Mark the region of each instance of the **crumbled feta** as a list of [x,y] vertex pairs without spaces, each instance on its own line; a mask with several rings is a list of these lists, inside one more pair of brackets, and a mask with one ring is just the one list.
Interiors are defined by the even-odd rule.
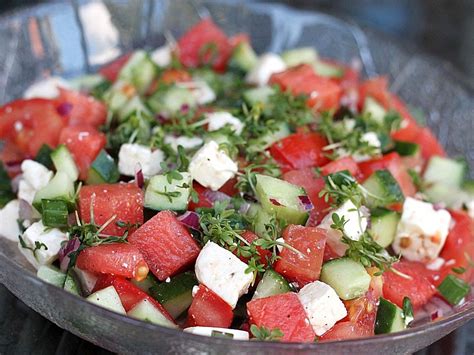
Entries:
[[154,50],[151,54],[151,58],[153,62],[159,66],[164,67],[168,66],[171,62],[172,58],[172,51],[171,46],[167,44],[160,47]]
[[195,268],[196,276],[199,282],[203,284],[219,296],[234,309],[240,296],[246,293],[253,280],[253,273],[246,273],[247,265],[231,252],[212,242],[208,242],[201,251],[196,261]]
[[205,187],[207,187],[216,192],[220,188],[237,173],[238,169],[237,163],[232,160],[225,152],[219,149],[219,145],[214,141],[209,141],[195,153],[189,165],[189,172],[194,180],[195,180]]
[[12,241],[18,241],[18,237],[20,234],[20,230],[18,225],[19,213],[19,200],[12,200],[5,205],[0,211],[0,235]]
[[426,266],[426,268],[433,271],[437,271],[441,269],[441,266],[442,268],[446,261],[446,260],[440,257],[438,257],[430,261]]
[[192,81],[186,82],[182,82],[176,83],[176,86],[188,89],[194,97],[196,101],[199,105],[203,105],[212,102],[216,99],[216,94],[212,89],[206,82],[202,80],[197,79]]
[[184,332],[188,332],[194,334],[206,336],[220,336],[227,337],[231,338],[235,340],[249,340],[249,333],[245,331],[233,329],[225,328],[211,327],[197,326],[195,327],[189,327],[184,329]]
[[183,136],[175,137],[170,135],[166,135],[164,139],[165,144],[169,144],[176,152],[180,144],[185,150],[190,150],[198,147],[202,145],[204,143],[203,142],[202,138],[198,137],[189,137]]
[[33,202],[36,192],[45,187],[53,177],[53,172],[51,171],[41,164],[35,161],[31,160],[24,160],[21,165],[22,174],[22,178],[19,183],[18,190],[18,198],[27,201],[30,205]]
[[214,112],[206,114],[206,119],[208,122],[208,130],[211,131],[219,130],[221,128],[227,125],[231,126],[231,127],[236,134],[241,134],[244,127],[244,125],[241,120],[234,116],[228,112],[222,111]]
[[284,71],[287,67],[285,63],[279,55],[271,53],[267,53],[262,55],[259,59],[257,63],[247,75],[246,80],[247,83],[252,84],[259,86],[263,86],[267,84],[272,74]]
[[353,159],[357,162],[361,162],[369,160],[373,158],[373,157],[381,154],[381,143],[376,133],[374,132],[367,132],[362,135],[361,140],[362,142],[366,142],[369,146],[374,148],[372,152],[372,154],[355,154],[353,155]]
[[303,287],[298,293],[298,297],[305,311],[311,325],[316,335],[321,336],[336,324],[336,322],[346,317],[347,313],[345,306],[333,288],[323,282],[315,281]]
[[150,177],[157,174],[161,171],[161,164],[164,160],[164,153],[160,150],[151,151],[151,148],[137,144],[131,144],[127,143],[122,145],[119,152],[119,172],[123,175],[130,176],[134,176],[136,172],[137,166],[140,166],[145,177]]
[[466,203],[465,204],[467,208],[468,213],[471,218],[474,219],[474,199]]
[[398,225],[395,239],[392,245],[395,252],[412,261],[429,261],[435,259],[439,254],[446,240],[448,234],[451,221],[451,216],[446,209],[435,210],[432,204],[407,197],[404,203],[401,219]]
[[50,77],[36,82],[27,88],[23,95],[24,99],[38,98],[53,99],[59,96],[59,88],[63,88],[68,89],[71,87],[67,81],[62,78],[58,77]]
[[[24,248],[19,242],[19,249],[25,256],[30,263],[36,268],[42,265],[50,265],[57,259],[58,253],[61,247],[61,243],[68,240],[67,234],[56,228],[45,227],[41,221],[33,223],[23,234],[22,239],[27,248]],[[41,246],[37,245],[37,243],[42,243]],[[35,252],[29,249],[28,248],[35,250]]]

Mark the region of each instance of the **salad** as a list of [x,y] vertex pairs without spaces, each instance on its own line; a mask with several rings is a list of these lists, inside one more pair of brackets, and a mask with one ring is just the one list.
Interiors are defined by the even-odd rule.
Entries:
[[467,163],[449,157],[428,127],[423,126],[422,115],[389,91],[387,77],[361,78],[357,62],[350,66],[321,58],[312,47],[256,55],[246,34],[229,37],[209,19],[204,19],[175,41],[150,52],[136,50],[99,69],[98,73],[70,80],[52,77],[32,85],[22,98],[0,107],[0,235],[16,243],[41,279],[107,309],[145,321],[195,334],[244,340],[253,339],[290,342],[312,342],[357,338],[405,330],[416,318],[442,318],[447,306],[459,307],[469,295],[474,274],[474,183],[465,179]]

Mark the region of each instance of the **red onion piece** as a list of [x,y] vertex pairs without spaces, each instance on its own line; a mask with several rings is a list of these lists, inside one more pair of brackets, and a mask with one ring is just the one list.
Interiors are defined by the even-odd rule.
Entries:
[[200,228],[199,219],[199,215],[195,212],[191,211],[188,211],[176,218],[183,224],[190,228],[195,230],[199,230]]
[[270,198],[270,201],[273,205],[278,206],[282,206],[282,204],[280,202],[273,198]]
[[203,194],[205,198],[207,198],[210,202],[214,203],[215,202],[230,201],[231,199],[231,197],[224,193],[219,191],[206,190]]
[[183,104],[180,109],[181,112],[183,113],[187,113],[189,111],[190,107],[188,104]]
[[250,208],[251,206],[251,204],[247,202],[243,202],[245,203],[242,203],[239,209],[239,213],[244,214],[246,214]]
[[69,240],[67,243],[63,244],[63,245],[59,251],[59,255],[60,267],[61,271],[66,272],[68,268],[70,260],[70,254],[78,249],[80,245],[80,241],[77,237],[73,237],[75,238]]
[[156,121],[160,122],[159,123],[163,124],[168,121],[167,120],[166,116],[162,114],[157,114],[155,117]]
[[137,164],[135,175],[135,182],[139,188],[143,188],[144,184],[144,177],[142,169],[140,164]]
[[73,106],[71,103],[67,102],[63,102],[57,107],[57,111],[59,115],[64,116],[66,116],[70,114],[73,108]]
[[297,196],[304,207],[305,211],[309,211],[313,209],[314,207],[311,201],[308,196],[304,195]]
[[11,180],[11,184],[12,190],[15,194],[17,194],[19,190],[19,185],[21,178],[22,180],[22,175],[17,175]]

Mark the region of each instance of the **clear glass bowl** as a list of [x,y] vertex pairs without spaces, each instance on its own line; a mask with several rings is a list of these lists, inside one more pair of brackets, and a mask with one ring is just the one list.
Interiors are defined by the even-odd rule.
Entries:
[[[153,48],[164,43],[166,33],[177,37],[202,16],[210,13],[218,24],[230,34],[248,32],[257,51],[279,51],[296,46],[315,46],[323,56],[343,61],[360,60],[366,75],[386,74],[392,84],[391,88],[410,104],[421,108],[426,114],[427,122],[452,156],[466,156],[472,170],[474,163],[473,115],[474,111],[473,86],[447,64],[418,52],[413,48],[403,47],[380,35],[333,17],[315,12],[297,11],[284,6],[246,1],[193,2],[181,0],[157,1],[150,0],[92,1],[57,1],[8,13],[0,17],[0,104],[19,97],[27,86],[36,80],[49,75],[69,77],[93,71],[100,65],[133,48]],[[265,343],[256,341],[244,342],[198,336],[153,325],[122,316],[96,306],[39,280],[19,252],[15,244],[0,238],[0,281],[26,304],[61,327],[95,344],[119,353],[224,353],[235,354],[322,353],[411,353],[436,341],[474,317],[474,300],[470,299],[435,322],[420,322],[413,328],[399,333],[362,339],[315,344]]]

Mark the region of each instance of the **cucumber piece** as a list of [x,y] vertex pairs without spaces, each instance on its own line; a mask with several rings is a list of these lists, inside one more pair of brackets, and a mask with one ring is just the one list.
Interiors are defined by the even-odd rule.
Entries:
[[79,176],[79,171],[73,158],[67,147],[64,145],[59,145],[51,154],[51,159],[57,171],[62,171],[66,173],[70,177],[72,181],[76,181]]
[[369,192],[366,196],[366,204],[369,208],[373,208],[381,206],[386,206],[397,202],[401,202],[404,200],[404,196],[398,183],[388,170],[377,170],[361,185]]
[[175,86],[173,86],[165,90],[159,90],[154,94],[150,98],[147,103],[153,112],[159,113],[167,116],[171,116],[179,111],[183,106],[194,107],[198,104],[195,98],[188,89]]
[[210,141],[214,141],[219,145],[223,144],[232,145],[232,143],[229,137],[229,135],[219,129],[215,131],[207,132],[205,137],[204,139],[204,143],[208,143]]
[[393,241],[395,237],[397,229],[398,224],[400,220],[400,215],[398,212],[382,208],[376,208],[371,211],[370,215],[371,225],[370,229],[370,233],[374,240],[381,246],[385,248],[389,246]]
[[447,186],[454,187],[460,187],[464,179],[467,169],[466,163],[464,161],[460,161],[453,159],[436,156],[433,156],[429,161],[423,176],[424,179],[427,184],[443,184]]
[[110,286],[103,289],[93,293],[86,298],[90,302],[112,311],[122,314],[126,314],[125,310],[120,299],[120,297],[117,292],[113,286]]
[[318,54],[314,48],[310,47],[300,47],[302,48],[297,48],[284,51],[281,55],[283,60],[289,67],[296,66],[302,64],[315,62],[318,58]]
[[37,154],[34,160],[48,168],[49,170],[53,170],[54,165],[51,159],[51,154],[54,150],[49,146],[47,144],[43,144]]
[[158,301],[168,312],[175,319],[181,315],[191,305],[193,297],[192,294],[192,290],[194,286],[198,285],[198,282],[193,272],[186,272],[172,278],[169,282],[164,282],[150,288],[150,295]]
[[283,122],[278,124],[277,129],[257,138],[249,140],[248,144],[248,148],[249,152],[260,152],[268,148],[276,142],[277,142],[291,134],[291,131],[287,123]]
[[261,206],[260,208],[256,213],[253,222],[253,229],[254,233],[261,237],[265,235],[266,229],[265,225],[270,224],[272,220],[273,215],[269,213],[267,213]]
[[400,156],[405,157],[413,157],[419,155],[421,152],[420,146],[418,144],[409,142],[399,141],[395,141],[394,144],[394,151],[398,153]]
[[66,275],[64,284],[63,289],[69,292],[78,296],[80,296],[80,289],[78,285],[71,272],[68,272]]
[[89,92],[100,85],[107,81],[106,80],[105,78],[99,74],[87,74],[89,75],[84,75],[73,79],[69,82],[74,90],[80,91],[85,92],[83,91]]
[[377,311],[375,327],[375,334],[383,334],[397,332],[406,329],[405,322],[403,318],[403,312],[401,308],[389,301],[381,297],[379,303]]
[[246,213],[246,216],[250,219],[254,219],[259,211],[262,210],[262,206],[260,204],[256,203],[250,203],[250,207],[248,209]]
[[144,207],[159,211],[164,210],[182,211],[187,209],[192,186],[192,179],[190,174],[188,173],[181,172],[182,180],[172,179],[170,182],[167,175],[159,175],[151,177],[145,192]]
[[435,203],[443,203],[449,207],[459,208],[463,202],[468,201],[472,198],[469,193],[461,190],[459,188],[440,183],[436,183],[424,189],[424,193],[430,202]]
[[89,170],[87,179],[86,181],[88,185],[108,183],[114,183],[118,181],[120,177],[120,174],[117,166],[114,160],[105,150],[101,150],[99,154],[93,162]]
[[127,120],[131,114],[135,112],[139,112],[147,115],[151,115],[150,111],[145,105],[142,101],[139,96],[135,96],[132,98],[124,104],[118,112],[117,114],[120,122],[123,122]]
[[470,194],[474,194],[474,180],[466,180],[468,181],[464,181],[464,183],[462,185],[462,189],[468,193]]
[[127,314],[128,316],[151,323],[163,326],[172,328],[176,328],[177,326],[163,315],[159,309],[148,300],[145,298],[134,306]]
[[275,91],[272,87],[268,86],[261,86],[263,87],[258,87],[249,89],[245,91],[244,91],[242,95],[244,100],[249,106],[253,106],[259,103],[263,104],[267,104],[270,96],[272,96],[275,92]]
[[41,199],[42,221],[44,226],[55,228],[60,228],[68,226],[68,203],[62,200],[57,200]]
[[52,266],[43,265],[38,268],[37,273],[37,277],[48,283],[53,285],[57,287],[63,288],[67,276],[58,269]]
[[384,107],[379,104],[376,100],[369,96],[367,96],[364,101],[362,112],[364,114],[370,114],[370,117],[376,122],[380,124],[384,124],[384,119],[387,113],[387,112]]
[[304,225],[309,217],[309,213],[301,201],[300,197],[307,196],[305,190],[298,186],[289,183],[283,180],[265,175],[257,174],[256,177],[256,190],[257,198],[262,205],[264,211],[270,214],[275,214],[277,218],[284,220],[288,224],[300,224]]
[[118,113],[128,102],[136,93],[135,88],[130,84],[123,81],[118,81],[104,93],[104,99],[107,105],[109,110],[114,113]]
[[453,275],[448,275],[437,288],[442,297],[452,305],[458,305],[464,298],[469,292],[471,288],[470,285],[463,280]]
[[315,71],[317,75],[325,77],[334,78],[340,78],[344,76],[344,70],[342,67],[335,64],[328,63],[321,61],[316,61],[312,64],[314,71]]
[[139,50],[134,53],[130,58],[125,65],[121,70],[119,74],[119,79],[129,83],[133,84],[137,91],[141,94],[145,93],[151,84],[154,79],[156,75],[156,66],[149,56],[145,51]]
[[154,286],[159,284],[158,280],[156,278],[153,274],[149,273],[146,278],[140,281],[133,279],[130,281],[145,292],[149,293],[150,288]]
[[58,200],[62,200],[68,203],[69,208],[74,204],[74,200],[75,192],[74,183],[69,176],[69,175],[62,171],[58,171],[45,187],[36,192],[33,202],[33,205],[40,213],[42,209],[42,199]]
[[323,265],[320,280],[329,285],[334,289],[341,299],[346,300],[350,300],[362,296],[368,291],[371,280],[370,276],[361,264],[349,258],[343,257],[344,258],[335,259],[328,262]]
[[249,43],[244,41],[240,43],[234,48],[231,56],[229,62],[229,69],[234,70],[241,72],[246,73],[252,69],[256,64],[258,60],[257,56],[255,52]]
[[261,280],[258,284],[255,292],[252,298],[253,299],[263,298],[275,295],[286,293],[291,291],[290,285],[286,279],[281,275],[272,269],[268,269],[264,274]]

